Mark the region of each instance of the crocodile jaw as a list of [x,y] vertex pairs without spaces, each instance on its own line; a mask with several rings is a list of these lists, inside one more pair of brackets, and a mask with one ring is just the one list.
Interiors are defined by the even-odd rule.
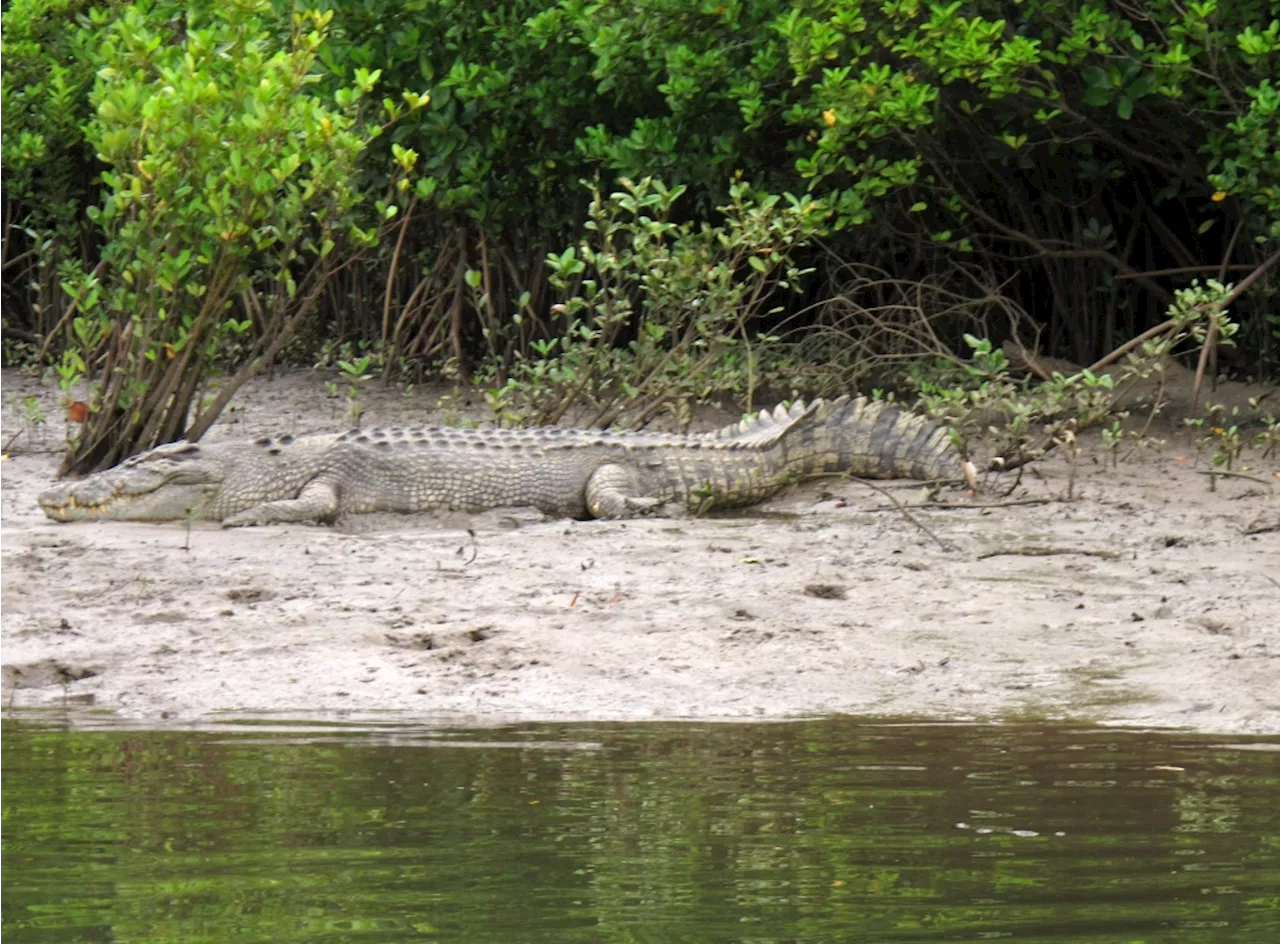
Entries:
[[150,466],[116,467],[78,481],[56,484],[41,494],[38,500],[47,517],[60,522],[101,519],[132,520],[179,520],[200,516],[221,487],[221,476],[192,475],[189,466],[180,470],[162,467],[162,462]]

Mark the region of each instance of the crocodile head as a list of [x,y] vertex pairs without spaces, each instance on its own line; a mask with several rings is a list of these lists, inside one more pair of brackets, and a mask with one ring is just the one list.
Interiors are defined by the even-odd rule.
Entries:
[[161,446],[133,457],[112,468],[77,481],[57,484],[41,494],[38,501],[48,517],[63,522],[94,519],[146,520],[180,520],[198,516],[220,489],[226,474],[226,465],[210,452],[193,443],[179,442]]

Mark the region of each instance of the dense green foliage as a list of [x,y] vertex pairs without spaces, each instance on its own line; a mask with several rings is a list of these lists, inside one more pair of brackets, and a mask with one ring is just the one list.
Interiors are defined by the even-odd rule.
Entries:
[[[821,248],[790,247],[795,265],[815,270],[796,293],[724,314],[747,345],[755,332],[777,329],[780,303],[801,317],[789,319],[797,384],[811,363],[837,364],[848,378],[886,352],[865,345],[852,352],[810,341],[847,335],[849,319],[881,323],[850,260],[970,301],[963,318],[930,320],[929,333],[959,353],[965,331],[1021,340],[1086,364],[1163,319],[1177,289],[1196,276],[1238,283],[1280,252],[1280,4],[1266,0],[1125,6],[1092,0],[948,3],[775,0],[648,0],[638,3],[532,0],[334,0],[307,55],[304,93],[354,120],[355,92],[378,88],[399,121],[377,140],[371,129],[344,125],[369,145],[342,174],[318,171],[322,188],[349,187],[340,204],[369,207],[361,241],[341,240],[292,356],[357,341],[389,372],[452,366],[504,384],[514,365],[545,357],[535,348],[578,330],[580,280],[557,279],[547,261],[578,245],[592,179],[607,195],[615,179],[658,180],[681,197],[664,210],[664,222],[721,226],[733,200],[765,206],[787,194],[807,194],[821,209]],[[94,361],[105,349],[75,332],[63,262],[94,273],[110,298],[126,298],[125,261],[148,251],[140,234],[174,226],[165,253],[201,255],[201,232],[219,227],[241,204],[188,203],[181,225],[160,214],[144,226],[113,224],[112,208],[134,173],[100,138],[110,119],[100,68],[119,53],[124,10],[157,45],[145,55],[174,63],[186,55],[204,7],[20,0],[4,16],[6,353],[30,358],[33,343]],[[278,333],[256,317],[250,298],[305,279],[309,262],[282,249],[300,244],[304,216],[316,247],[337,218],[307,217],[302,208],[270,247],[245,239],[242,276],[218,317],[245,326],[243,340],[213,352],[230,367],[271,346]],[[1274,270],[1232,301],[1244,370],[1273,372],[1280,357]],[[216,80],[220,91],[279,83],[248,57],[191,61],[191,83]],[[622,326],[584,325],[625,346],[645,337],[653,280],[628,274],[630,315]],[[298,53],[293,4],[255,5],[255,41]],[[224,173],[217,163],[235,147],[185,151],[192,180]],[[259,115],[265,137],[293,135],[306,105]],[[136,106],[164,112],[146,69],[137,75]],[[155,162],[183,138],[176,129],[147,137]],[[921,313],[914,313],[882,336],[919,335]],[[430,94],[430,105],[405,114],[401,90]],[[378,219],[388,236],[370,248]],[[624,364],[617,382],[638,386]]]
[[[592,425],[611,425],[623,417],[642,424],[667,407],[685,422],[688,404],[730,392],[751,407],[759,375],[759,356],[753,345],[777,341],[771,336],[750,337],[748,325],[762,313],[775,288],[792,289],[804,273],[790,262],[794,248],[819,229],[823,217],[820,204],[810,199],[768,197],[751,202],[746,184],[731,185],[728,204],[718,208],[721,225],[676,224],[669,218],[685,187],[670,189],[648,178],[635,183],[623,177],[620,190],[607,197],[595,191],[585,226],[591,238],[548,258],[551,285],[572,295],[554,310],[566,328],[547,339],[485,336],[492,355],[486,363],[497,384],[490,394],[490,404],[505,420],[557,422],[572,406],[587,405],[593,412]],[[526,328],[519,313],[511,320],[512,333]],[[517,351],[506,363],[501,353]],[[480,272],[471,279],[479,287]]]
[[[270,8],[256,0],[231,0],[185,22],[182,43],[169,42],[144,4],[129,6],[111,18],[96,10],[91,22],[102,30],[100,68],[91,98],[97,114],[87,125],[87,139],[109,169],[101,174],[106,199],[87,211],[105,237],[101,258],[109,277],[86,273],[64,279],[63,288],[75,303],[72,327],[79,345],[66,349],[60,369],[65,380],[84,370],[83,353],[105,347],[109,365],[103,372],[103,405],[72,463],[88,467],[110,465],[138,449],[177,438],[187,430],[188,412],[209,367],[247,334],[257,316],[261,330],[248,355],[256,358],[309,312],[326,280],[337,238],[350,237],[353,249],[374,239],[356,226],[350,213],[362,196],[349,182],[364,144],[351,116],[306,93],[313,58],[330,15],[298,16],[287,47],[278,48],[259,17]],[[232,297],[255,287],[267,297],[240,318],[229,314]],[[361,91],[370,91],[373,80],[361,76]],[[194,419],[197,432],[208,420]]]
[[91,257],[97,244],[84,211],[96,193],[92,176],[97,169],[82,129],[90,114],[88,95],[95,71],[91,36],[69,25],[93,3],[77,1],[15,0],[3,17],[2,120],[4,135],[0,142],[0,160],[3,166],[4,227],[3,243],[6,356],[16,338],[26,345],[40,345],[57,320],[66,300],[59,292],[57,277],[59,263],[65,258]]

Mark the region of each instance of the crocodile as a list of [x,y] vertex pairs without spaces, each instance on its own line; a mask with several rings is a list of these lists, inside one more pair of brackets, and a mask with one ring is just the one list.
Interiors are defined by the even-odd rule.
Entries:
[[82,480],[56,484],[38,497],[45,514],[58,521],[109,519],[154,521],[208,519],[228,527],[286,522],[331,522],[346,514],[381,512],[409,513],[442,508],[471,512],[505,506],[532,506],[553,517],[620,518],[648,513],[675,501],[696,510],[757,504],[791,483],[830,474],[883,478],[957,480],[964,466],[948,430],[891,403],[844,396],[776,407],[710,433],[688,435],[549,427],[518,429],[468,429],[445,427],[396,427],[207,444],[182,441],[159,446]]

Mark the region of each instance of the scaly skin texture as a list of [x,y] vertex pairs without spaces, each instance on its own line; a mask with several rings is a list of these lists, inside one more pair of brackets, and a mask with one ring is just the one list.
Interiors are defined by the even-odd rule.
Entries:
[[81,481],[57,484],[39,497],[47,516],[59,521],[94,519],[151,520],[211,519],[233,526],[299,521],[329,522],[349,513],[414,512],[437,508],[473,511],[509,506],[533,506],[552,516],[615,518],[643,513],[669,502],[681,502],[692,509],[749,505],[763,500],[790,483],[831,473],[880,478],[957,479],[961,462],[947,431],[893,405],[843,397],[775,409],[709,434],[688,436],[557,428],[471,430],[435,427],[393,428],[210,445],[181,442],[158,447]]

